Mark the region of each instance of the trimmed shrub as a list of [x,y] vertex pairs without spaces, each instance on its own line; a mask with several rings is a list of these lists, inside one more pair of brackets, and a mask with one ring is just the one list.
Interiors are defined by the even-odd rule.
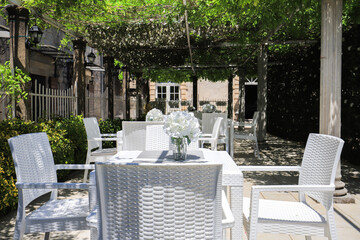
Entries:
[[[122,121],[124,120],[118,119],[108,119],[104,120],[100,120],[99,122],[99,126],[101,133],[116,133],[122,129]],[[112,148],[116,147],[116,142],[114,141],[105,141],[107,142],[103,142],[103,147],[106,148]]]

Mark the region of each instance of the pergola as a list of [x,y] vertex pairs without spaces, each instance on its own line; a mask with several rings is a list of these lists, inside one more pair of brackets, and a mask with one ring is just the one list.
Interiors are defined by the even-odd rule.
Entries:
[[[115,56],[125,63],[139,69],[146,68],[167,67],[180,69],[187,65],[195,75],[197,66],[221,66],[227,68],[234,64],[239,67],[243,66],[256,56],[258,67],[258,111],[260,111],[259,131],[260,139],[264,139],[266,131],[266,113],[267,93],[266,70],[267,58],[264,46],[270,42],[280,29],[287,25],[301,9],[302,1],[290,1],[273,11],[274,15],[270,15],[262,24],[263,28],[258,29],[258,24],[248,25],[253,21],[262,21],[254,17],[261,13],[256,11],[256,5],[263,3],[247,0],[239,1],[240,8],[236,9],[229,3],[211,6],[207,5],[210,1],[183,1],[173,5],[169,5],[169,1],[159,1],[165,4],[154,4],[154,0],[147,6],[141,6],[137,0],[133,6],[125,0],[121,2],[128,5],[116,6],[112,10],[101,8],[90,10],[91,4],[79,6],[78,12],[71,12],[74,8],[56,10],[52,8],[57,4],[55,0],[48,6],[44,3],[30,8],[31,13],[54,27],[59,28],[76,38],[73,42],[74,52],[74,80],[78,97],[77,108],[80,114],[85,101],[82,91],[85,87],[84,53],[85,41],[104,53],[107,58],[105,62],[106,78],[112,78],[113,61]],[[341,53],[343,0],[321,0],[321,51],[320,98],[320,123],[319,132],[341,137]],[[23,70],[27,67],[26,58],[21,36],[26,34],[26,25],[19,29],[14,22],[10,22],[10,36],[17,36],[20,40],[10,44],[10,48],[16,50],[17,54],[11,56],[11,62],[14,66],[19,64]],[[197,58],[199,51],[214,52],[226,49],[239,54],[228,56],[226,63],[221,65],[219,62],[203,64],[204,56]],[[338,200],[344,200],[347,193],[341,180],[341,170],[339,165],[336,180],[336,184]],[[28,7],[25,1],[12,0],[11,3]],[[242,16],[255,18],[246,20],[244,25],[238,25]],[[231,18],[237,10],[241,12],[232,23]],[[94,13],[92,17],[80,19],[88,13]],[[268,4],[275,9],[276,6],[270,4],[272,1],[262,1]],[[246,7],[250,7],[254,14],[248,13]],[[155,28],[160,31],[158,36],[154,35]],[[8,12],[10,17],[12,9],[10,5]],[[215,17],[223,17],[225,21],[219,20]],[[162,57],[161,64],[155,60]],[[273,1],[276,5],[282,1]],[[192,13],[196,11],[204,11],[199,13]],[[138,61],[133,61],[135,55]],[[160,39],[159,36],[168,36]]]

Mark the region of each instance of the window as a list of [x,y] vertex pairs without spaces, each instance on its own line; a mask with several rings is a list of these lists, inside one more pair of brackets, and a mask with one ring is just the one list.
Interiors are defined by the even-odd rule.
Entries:
[[180,99],[180,95],[179,86],[170,86],[170,100],[178,100]]
[[180,108],[180,88],[179,84],[169,83],[158,83],[156,86],[156,97],[158,100],[162,100],[166,101],[166,112],[179,110]]
[[157,98],[160,99],[166,99],[166,86],[158,86],[157,89]]

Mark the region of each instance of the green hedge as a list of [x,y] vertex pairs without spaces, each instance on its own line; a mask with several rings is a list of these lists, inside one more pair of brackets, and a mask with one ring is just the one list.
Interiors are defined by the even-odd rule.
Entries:
[[[86,134],[82,119],[82,116],[73,116],[69,118],[58,118],[54,120],[43,120],[37,123],[30,121],[24,121],[17,119],[6,120],[0,122],[0,208],[0,215],[3,215],[12,210],[16,209],[17,205],[17,190],[15,186],[16,180],[16,176],[13,161],[7,140],[12,137],[23,134],[37,132],[45,132],[47,133],[54,157],[55,164],[80,164],[85,163],[87,148]],[[99,121],[100,130],[104,133],[113,133],[121,129],[121,120],[107,120],[105,121]],[[58,179],[62,182],[69,173],[69,171],[58,171]]]
[[[319,117],[320,97],[320,42],[317,43],[311,46],[303,46],[297,45],[285,47],[278,49],[274,48],[269,50],[269,63],[267,81],[268,85],[267,126],[268,133],[294,140],[306,141],[309,132],[319,132]],[[353,25],[351,29],[343,33],[342,52],[342,67],[341,124],[341,138],[344,138],[345,143],[342,153],[342,158],[355,164],[360,166],[360,66],[360,25]]]
[[[105,120],[100,120],[99,122],[99,126],[101,130],[101,133],[116,133],[121,130],[122,122],[122,120],[120,119],[116,119],[110,120],[112,119],[109,119]],[[106,148],[112,147],[116,147],[116,142],[110,141],[105,141],[107,142],[103,142],[103,147]]]

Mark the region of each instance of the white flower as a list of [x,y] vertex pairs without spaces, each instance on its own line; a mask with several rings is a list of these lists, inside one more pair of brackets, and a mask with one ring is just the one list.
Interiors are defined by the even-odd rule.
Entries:
[[202,111],[205,113],[211,113],[215,111],[216,109],[216,107],[214,105],[210,104],[206,104],[202,105]]
[[178,112],[173,112],[165,118],[164,130],[170,137],[175,138],[187,138],[189,144],[192,141],[198,140],[197,139],[201,133],[200,130],[200,126],[198,121],[194,114],[190,112],[191,113],[187,112],[177,111]]
[[164,120],[163,114],[161,110],[154,108],[152,109],[147,113],[146,117],[146,121],[160,121],[160,122]]

